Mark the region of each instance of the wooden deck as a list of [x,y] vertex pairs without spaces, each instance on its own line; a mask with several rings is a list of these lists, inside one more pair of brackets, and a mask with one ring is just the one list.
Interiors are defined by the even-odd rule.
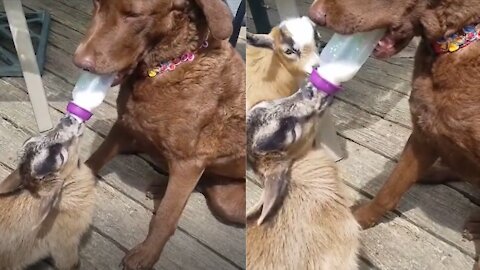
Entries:
[[[91,232],[87,236],[81,249],[82,269],[88,270],[99,269],[118,269],[125,252],[144,240],[146,236],[154,202],[146,198],[144,191],[151,182],[166,181],[167,177],[154,168],[146,158],[138,156],[119,156],[101,171],[98,189],[97,207]],[[211,215],[201,194],[193,194],[186,207],[175,234],[166,246],[155,269],[241,269],[245,267],[245,233],[243,229],[238,229],[221,224]],[[56,121],[63,115],[67,103],[71,97],[71,91],[80,71],[72,63],[73,52],[85,32],[91,15],[92,1],[48,0],[21,0],[27,11],[43,9],[49,11],[53,20],[51,26],[47,51],[46,70],[43,76],[43,81],[46,88],[52,118]],[[17,151],[25,140],[38,132],[23,78],[0,78],[0,179],[6,177],[16,165]],[[96,110],[93,118],[88,122],[83,143],[82,155],[85,159],[99,146],[116,118],[115,104],[117,89],[111,90],[105,102]],[[34,269],[51,269],[48,265],[42,264]],[[244,48],[244,39],[239,43],[239,48]]]
[[[338,163],[343,178],[350,188],[355,199],[372,199],[391,172],[411,131],[411,126],[408,103],[415,41],[405,51],[393,58],[386,61],[370,59],[353,80],[345,84],[345,90],[340,93],[334,103],[332,109],[340,138],[348,153],[348,158]],[[469,185],[456,183],[436,186],[415,186],[404,196],[396,210],[388,214],[382,223],[373,228],[363,232],[362,237],[363,248],[362,253],[363,269],[415,270],[420,269],[451,270],[472,270],[476,253],[473,243],[463,239],[461,235],[465,221],[473,211],[479,211],[480,196],[477,189]],[[279,16],[273,0],[266,0],[270,20],[273,25],[279,23]],[[249,181],[247,190],[249,199],[246,205],[251,205],[259,195],[259,187]],[[301,14],[306,14],[312,0],[296,0]],[[252,32],[256,32],[251,16],[248,12],[247,28]],[[323,37],[326,41],[332,34],[323,28]]]

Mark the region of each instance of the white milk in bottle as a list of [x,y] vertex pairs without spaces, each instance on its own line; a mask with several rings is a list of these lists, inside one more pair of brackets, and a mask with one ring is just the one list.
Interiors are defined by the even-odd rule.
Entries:
[[100,105],[105,98],[106,94],[115,78],[116,74],[98,75],[85,71],[80,76],[72,92],[73,100],[67,105],[67,110],[73,117],[82,122],[87,121],[92,115],[92,110]]

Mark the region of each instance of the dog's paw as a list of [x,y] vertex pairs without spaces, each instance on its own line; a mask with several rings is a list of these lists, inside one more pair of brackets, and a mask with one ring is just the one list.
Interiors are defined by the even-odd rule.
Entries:
[[471,241],[479,241],[480,239],[480,219],[479,221],[477,216],[475,219],[472,219],[468,221],[465,225],[465,227],[462,235],[463,235],[464,238]]
[[151,247],[143,243],[138,245],[127,253],[127,254],[122,261],[123,269],[126,270],[148,270],[153,269],[154,264],[159,260],[159,254],[155,251],[155,247]]
[[355,218],[359,224],[362,228],[363,229],[367,229],[376,225],[380,217],[376,211],[373,211],[371,204],[367,203],[366,204],[354,206],[352,210],[353,210],[353,214]]
[[160,183],[156,184],[153,184],[149,186],[145,194],[146,194],[146,197],[151,200],[159,200],[163,198],[165,194],[167,187],[167,183]]

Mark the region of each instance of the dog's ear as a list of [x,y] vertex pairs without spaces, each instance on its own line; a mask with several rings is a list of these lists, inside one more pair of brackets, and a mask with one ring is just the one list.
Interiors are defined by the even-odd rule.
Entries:
[[35,229],[42,224],[49,214],[53,208],[57,205],[63,185],[63,181],[59,179],[55,179],[49,183],[49,187],[39,192],[40,200],[38,219],[33,229]]
[[5,194],[10,193],[17,190],[21,187],[22,183],[22,180],[20,176],[19,170],[18,169],[13,172],[6,178],[0,182],[0,194]]
[[266,173],[263,180],[264,184],[264,188],[259,202],[248,211],[247,215],[247,219],[251,219],[258,216],[257,225],[261,225],[265,220],[276,208],[283,199],[287,190],[287,186],[289,170],[289,164],[286,162],[280,162],[274,166]]
[[199,6],[202,10],[205,16],[211,33],[213,37],[219,40],[223,40],[227,39],[232,35],[233,29],[233,19],[228,6],[224,2],[220,0],[194,0]]
[[273,50],[275,46],[274,40],[270,35],[266,34],[255,34],[247,32],[247,44],[252,45],[250,46],[265,48],[271,49]]

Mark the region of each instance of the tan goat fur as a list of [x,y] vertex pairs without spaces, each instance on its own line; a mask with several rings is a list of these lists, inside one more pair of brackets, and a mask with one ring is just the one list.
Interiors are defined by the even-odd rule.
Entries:
[[307,155],[293,163],[286,196],[281,206],[276,214],[259,226],[254,222],[248,224],[247,231],[247,269],[252,270],[278,269],[279,264],[284,269],[348,270],[357,269],[357,254],[359,247],[359,227],[349,208],[350,202],[343,182],[338,179],[336,166],[321,149],[310,151]]
[[[68,148],[68,159],[58,172],[41,180],[34,192],[25,188],[20,187],[11,193],[0,195],[0,270],[20,270],[33,263],[50,256],[54,259],[55,267],[61,270],[74,269],[79,262],[78,251],[82,235],[87,231],[92,221],[95,201],[95,192],[96,180],[90,169],[78,160],[78,138],[75,138]],[[17,169],[1,183],[10,182],[20,183],[29,178],[20,174],[21,169]],[[47,210],[41,208],[45,206],[45,200],[51,200]],[[58,195],[53,195],[55,189],[59,190]]]

